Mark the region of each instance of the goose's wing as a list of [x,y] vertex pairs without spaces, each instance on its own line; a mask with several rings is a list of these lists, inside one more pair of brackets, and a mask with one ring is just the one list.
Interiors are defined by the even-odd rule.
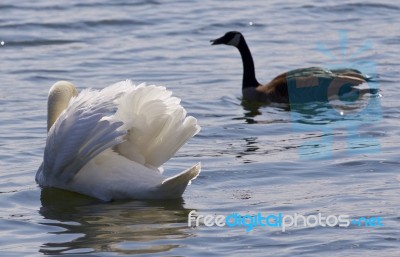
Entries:
[[[305,68],[293,70],[279,75],[272,80],[267,84],[258,88],[257,90],[266,93],[271,97],[273,101],[297,103],[315,101],[327,101],[332,97],[347,95],[354,96],[365,94],[368,93],[375,94],[379,91],[374,88],[370,88],[366,82],[370,81],[370,77],[361,73],[360,71],[353,69],[343,69],[329,70],[317,67],[312,67],[308,68]],[[358,87],[364,83],[365,87]]]
[[359,70],[347,68],[329,70],[317,67],[312,67],[308,68],[294,70],[287,73],[286,77],[288,85],[296,85],[297,88],[302,87],[313,87],[318,85],[315,91],[322,94],[321,90],[329,89],[325,91],[329,98],[336,95],[343,96],[350,93],[356,95],[369,93],[374,94],[378,93],[378,89],[369,86],[368,82],[373,80],[373,78],[367,75],[362,74]]
[[363,73],[356,69],[346,68],[343,68],[339,69],[334,69],[330,70],[331,72],[335,74],[344,76],[353,77],[361,79],[365,81],[372,81],[375,79],[374,76],[371,76]]
[[119,99],[118,109],[114,118],[124,122],[123,129],[128,131],[124,142],[113,148],[119,153],[129,159],[151,168],[156,169],[169,159],[180,149],[183,144],[197,133],[200,129],[195,118],[190,116],[187,117],[185,109],[180,104],[180,99],[172,96],[172,92],[168,91],[165,87],[140,85]]
[[36,179],[40,185],[51,186],[62,185],[68,183],[82,167],[98,154],[108,148],[122,142],[126,131],[119,129],[124,123],[106,115],[115,109],[115,100],[123,95],[127,90],[124,85],[116,84],[100,91],[90,90],[84,90],[75,98],[71,99],[68,107],[59,117],[49,131],[46,143],[43,163],[37,172]]
[[330,70],[318,67],[310,67],[306,68],[296,69],[280,75],[280,76],[284,75],[288,81],[293,80],[300,80],[310,78],[317,78],[321,80],[330,81],[338,78],[344,82],[350,83],[354,86],[356,86],[371,80],[372,79],[370,76],[362,74],[359,70],[347,68],[338,69],[334,69]]

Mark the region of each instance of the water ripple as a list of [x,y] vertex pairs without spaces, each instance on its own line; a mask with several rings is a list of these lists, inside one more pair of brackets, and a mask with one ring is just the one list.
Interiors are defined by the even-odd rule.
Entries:
[[[0,40],[6,43],[0,46],[1,65],[0,116],[0,206],[1,251],[4,256],[71,255],[99,255],[104,256],[127,255],[226,256],[227,251],[232,256],[302,256],[352,256],[367,255],[395,256],[399,250],[399,192],[398,157],[400,143],[398,73],[399,7],[388,0],[346,3],[318,3],[308,0],[300,2],[260,1],[147,1],[19,1],[4,0],[0,4]],[[35,182],[35,173],[42,161],[46,134],[46,99],[49,88],[56,80],[71,80],[81,89],[88,87],[101,88],[124,79],[166,86],[182,99],[182,104],[190,114],[196,117],[202,127],[201,133],[189,141],[165,167],[167,175],[180,171],[198,161],[202,161],[202,173],[187,189],[182,199],[175,201],[120,201],[106,203],[71,192],[38,187]],[[241,30],[253,54],[257,76],[262,83],[289,69],[310,66],[358,65],[365,60],[375,64],[382,96],[374,98],[361,98],[351,103],[336,101],[295,106],[254,104],[241,100],[242,61],[236,49],[224,46],[210,46],[209,40],[220,36],[229,30]],[[202,214],[259,213],[348,214],[354,217],[382,216],[385,227],[315,228],[297,227],[284,232],[277,228],[258,227],[249,233],[242,227],[187,227],[187,216],[192,209]],[[332,58],[317,50],[317,44],[325,44]],[[353,115],[342,115],[332,108],[353,111]],[[362,109],[366,101],[372,104],[367,111],[354,112]],[[366,40],[372,43],[370,49],[362,48]],[[343,29],[347,31],[347,38],[341,37]]]

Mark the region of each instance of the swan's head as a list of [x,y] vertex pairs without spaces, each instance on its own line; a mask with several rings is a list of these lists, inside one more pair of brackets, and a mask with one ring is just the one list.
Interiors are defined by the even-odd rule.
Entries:
[[66,81],[58,81],[50,88],[48,98],[48,107],[47,128],[48,132],[52,126],[59,116],[68,106],[69,102],[72,98],[78,94],[76,89],[74,85],[70,82]]
[[228,32],[223,36],[214,40],[211,40],[212,45],[216,45],[220,44],[231,45],[237,47],[242,39],[243,39],[243,35],[239,32],[235,31],[231,31],[229,32]]

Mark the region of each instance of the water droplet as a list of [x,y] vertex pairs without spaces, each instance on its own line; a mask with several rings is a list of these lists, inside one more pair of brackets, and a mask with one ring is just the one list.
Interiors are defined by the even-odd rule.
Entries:
[[251,27],[253,24],[253,22],[250,21],[249,24]]
[[1,41],[0,43],[2,46],[6,43],[4,41]]

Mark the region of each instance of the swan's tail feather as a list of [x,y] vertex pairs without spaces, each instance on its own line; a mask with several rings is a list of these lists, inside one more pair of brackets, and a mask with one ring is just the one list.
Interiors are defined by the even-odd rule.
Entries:
[[199,130],[196,119],[190,116],[186,118],[186,111],[180,104],[180,98],[172,97],[172,93],[163,87],[139,85],[120,99],[119,106],[114,118],[124,122],[124,129],[128,131],[126,141],[117,146],[116,149],[119,153],[132,160],[140,163],[148,167],[155,168],[159,167],[173,156],[181,147],[184,143],[196,134]]
[[170,199],[177,198],[181,197],[186,188],[191,182],[191,180],[195,179],[199,174],[201,170],[201,165],[202,164],[198,163],[197,164],[190,168],[184,171],[179,174],[164,180],[158,189],[159,193],[163,194],[163,198],[168,198]]

